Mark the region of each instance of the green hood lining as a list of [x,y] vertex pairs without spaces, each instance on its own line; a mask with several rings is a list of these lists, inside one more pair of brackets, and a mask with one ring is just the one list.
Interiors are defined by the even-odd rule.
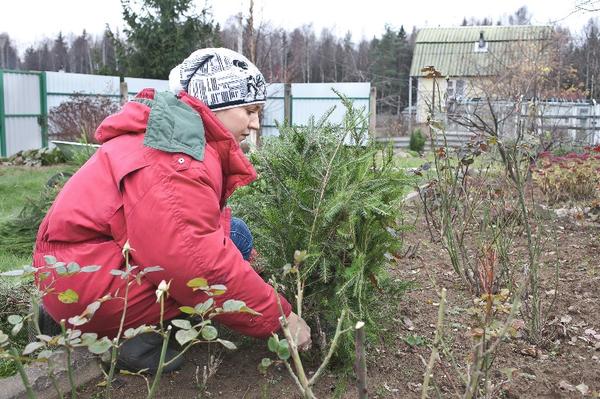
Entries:
[[193,108],[181,101],[173,94],[169,92],[156,92],[154,99],[136,98],[132,100],[146,105],[151,108],[144,139],[144,145],[163,151],[171,153],[184,153],[199,161],[204,159],[206,142],[204,125],[200,116]]

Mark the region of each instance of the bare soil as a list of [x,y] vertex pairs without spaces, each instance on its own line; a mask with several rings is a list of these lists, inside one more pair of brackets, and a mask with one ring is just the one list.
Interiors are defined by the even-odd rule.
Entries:
[[[585,392],[584,383],[588,388],[585,397],[600,397],[600,341],[591,334],[590,329],[600,335],[600,224],[578,219],[551,217],[545,220],[547,236],[541,260],[542,288],[544,295],[544,310],[554,303],[544,314],[547,323],[544,331],[545,345],[534,346],[522,336],[510,339],[500,345],[489,377],[494,384],[507,379],[500,370],[513,368],[512,379],[501,385],[491,397],[506,398],[573,398],[584,397],[577,386]],[[435,390],[430,391],[430,397],[456,397],[464,389],[457,368],[464,374],[471,354],[472,340],[469,328],[472,324],[466,310],[473,307],[473,297],[468,288],[453,271],[448,258],[439,243],[432,242],[419,208],[414,204],[415,230],[405,234],[406,248],[419,244],[414,256],[401,258],[391,273],[396,278],[415,283],[400,301],[385,301],[386,324],[384,334],[367,348],[369,396],[373,398],[420,398],[425,364],[431,352],[430,345],[434,337],[439,298],[438,293],[443,286],[448,290],[448,306],[445,325],[446,341],[455,361],[454,367],[445,355],[436,364],[434,371]],[[201,386],[203,367],[208,363],[208,347],[197,348],[188,354],[184,368],[179,372],[163,376],[157,398],[300,398],[292,381],[283,367],[272,367],[264,377],[257,367],[263,357],[271,357],[264,342],[235,336],[230,338],[238,344],[238,351],[220,351],[221,363],[205,387]],[[327,373],[316,386],[316,395],[320,398],[357,398],[354,377]],[[120,375],[114,398],[142,398],[146,396],[146,383],[141,377]],[[96,386],[97,381],[80,390],[83,398],[99,398],[103,388]],[[523,250],[524,237],[515,241],[515,253]],[[559,267],[558,285],[555,280],[557,263]]]

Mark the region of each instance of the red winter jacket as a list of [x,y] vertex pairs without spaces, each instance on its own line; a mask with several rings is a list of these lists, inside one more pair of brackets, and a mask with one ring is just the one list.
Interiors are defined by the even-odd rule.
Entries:
[[[67,319],[83,312],[88,304],[108,294],[123,296],[125,280],[109,272],[114,269],[124,269],[123,247],[127,240],[133,250],[130,263],[139,267],[137,271],[149,266],[162,266],[163,271],[149,273],[141,279],[142,285],[135,283],[130,286],[125,328],[158,323],[161,312],[154,293],[161,280],[172,280],[165,306],[165,320],[178,316],[180,306],[193,306],[208,299],[202,291],[194,291],[185,284],[196,276],[206,279],[210,285],[224,284],[228,292],[215,298],[218,304],[228,299],[242,300],[263,316],[236,313],[221,315],[217,319],[234,330],[250,336],[264,337],[279,329],[279,312],[274,291],[243,258],[229,237],[230,215],[224,203],[235,189],[254,180],[256,173],[232,136],[209,109],[197,99],[182,93],[178,105],[193,118],[200,117],[204,127],[205,147],[202,161],[188,154],[198,153],[197,148],[187,150],[186,143],[180,143],[181,152],[159,150],[143,144],[151,109],[147,104],[134,101],[128,102],[120,112],[105,119],[96,131],[96,138],[103,144],[90,160],[66,183],[40,226],[34,253],[34,267],[45,266],[44,255],[53,255],[59,261],[67,263],[73,261],[82,266],[100,265],[101,269],[92,273],[79,273],[66,277],[57,277],[53,270],[50,277],[38,282],[41,288],[52,287],[52,293],[45,295],[43,302],[48,313],[56,320]],[[113,299],[103,303],[90,322],[79,327],[84,332],[88,331],[111,337],[117,333],[123,308],[123,300]],[[70,288],[79,295],[77,303],[65,304],[58,300],[58,294]],[[165,118],[153,109],[152,126],[164,126]],[[144,90],[137,97],[152,99],[161,96],[152,90]],[[281,298],[286,317],[292,311],[289,302]],[[176,130],[179,125],[171,120],[171,127]]]

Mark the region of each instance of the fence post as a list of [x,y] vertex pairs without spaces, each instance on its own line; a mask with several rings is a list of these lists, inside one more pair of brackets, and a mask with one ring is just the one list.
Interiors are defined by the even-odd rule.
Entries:
[[370,90],[369,105],[369,129],[371,136],[375,137],[376,123],[376,96],[377,92],[375,86],[372,86]]
[[128,92],[128,87],[127,82],[123,81],[121,82],[120,83],[120,101],[121,105],[124,105],[128,100],[129,95]]
[[46,72],[42,71],[39,76],[40,110],[40,122],[42,147],[48,147],[48,116],[47,87],[47,83]]
[[0,69],[0,156],[5,157],[7,154],[6,136],[5,125],[5,118],[4,95],[4,73],[2,69]]
[[286,124],[292,125],[292,104],[291,87],[291,83],[285,83],[284,86],[284,120]]
[[[409,76],[409,91],[408,96],[409,94],[408,121],[408,135],[412,135],[412,124],[413,104],[412,94],[413,90],[412,85],[413,81],[412,76]],[[416,116],[416,109],[415,111],[415,118]]]

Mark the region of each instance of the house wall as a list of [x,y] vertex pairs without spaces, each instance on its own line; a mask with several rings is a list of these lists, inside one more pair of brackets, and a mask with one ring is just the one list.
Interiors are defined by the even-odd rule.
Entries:
[[[445,120],[445,111],[448,104],[448,88],[449,84],[448,80],[450,80],[450,85],[456,90],[457,80],[464,80],[464,91],[454,98],[458,100],[466,98],[483,98],[485,90],[481,89],[488,83],[485,78],[475,77],[452,77],[448,79],[444,77],[436,79],[436,86],[437,88],[435,93],[436,115],[441,111],[443,115],[440,119]],[[416,124],[425,124],[427,121],[427,116],[431,109],[433,98],[433,88],[434,86],[433,79],[420,77],[417,82]]]

